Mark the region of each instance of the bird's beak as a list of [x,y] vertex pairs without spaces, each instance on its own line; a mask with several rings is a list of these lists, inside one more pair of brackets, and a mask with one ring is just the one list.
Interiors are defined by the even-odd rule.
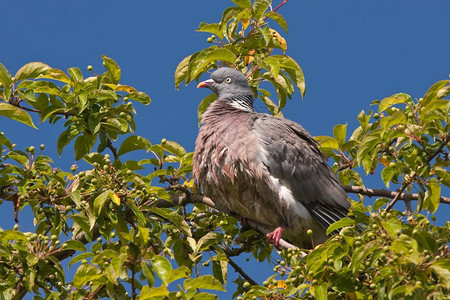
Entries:
[[213,79],[210,79],[206,80],[202,82],[200,82],[197,86],[197,88],[211,88],[212,86],[215,82]]

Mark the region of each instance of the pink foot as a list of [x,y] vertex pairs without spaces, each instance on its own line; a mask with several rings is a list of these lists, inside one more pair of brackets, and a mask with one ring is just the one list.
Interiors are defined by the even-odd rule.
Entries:
[[266,237],[268,242],[273,244],[278,250],[279,247],[279,242],[281,238],[282,232],[285,228],[283,227],[277,227],[274,231],[267,234]]

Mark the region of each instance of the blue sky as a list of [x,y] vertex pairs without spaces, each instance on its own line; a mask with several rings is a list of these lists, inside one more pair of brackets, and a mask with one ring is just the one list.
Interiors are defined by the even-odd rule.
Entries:
[[[153,102],[148,106],[137,105],[137,133],[155,143],[164,138],[177,141],[189,151],[193,150],[197,127],[197,106],[206,94],[204,90],[197,90],[194,83],[176,92],[173,79],[175,67],[182,58],[209,45],[206,41],[208,34],[194,32],[200,22],[219,22],[223,8],[234,5],[230,0],[162,1],[57,1],[6,0],[2,2],[0,61],[13,73],[29,61],[41,61],[64,71],[76,65],[85,71],[87,65],[93,65],[95,70],[103,72],[100,55],[104,54],[116,60],[122,69],[122,83],[131,85],[149,94]],[[331,135],[334,124],[347,123],[350,132],[357,127],[356,115],[363,109],[367,111],[372,100],[386,97],[399,92],[407,93],[416,98],[421,97],[434,82],[448,78],[450,67],[448,28],[450,0],[425,1],[421,0],[333,1],[291,0],[278,11],[288,20],[289,34],[285,36],[288,46],[287,53],[298,61],[305,74],[307,92],[303,101],[297,93],[284,110],[285,116],[300,123],[314,135]],[[56,158],[56,139],[61,130],[60,126],[41,125],[37,131],[24,125],[1,118],[0,129],[22,149],[30,145],[46,144],[46,154]],[[12,211],[3,203],[0,213],[0,227],[9,228],[13,223]],[[65,150],[61,159],[55,159],[58,165],[67,170],[74,161],[71,143]],[[443,222],[449,219],[450,208],[441,206],[438,218]],[[375,187],[383,187],[381,181],[370,179]],[[257,274],[260,266],[255,266],[251,273]],[[262,102],[256,102],[255,107],[262,107]],[[273,1],[275,6],[281,1]]]

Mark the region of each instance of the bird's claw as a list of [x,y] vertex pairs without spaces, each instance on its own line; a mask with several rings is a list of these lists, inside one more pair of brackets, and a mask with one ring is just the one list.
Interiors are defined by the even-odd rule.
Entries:
[[284,228],[282,227],[277,227],[273,232],[269,232],[266,236],[268,242],[272,244],[278,249],[280,249],[280,247],[279,243],[281,238],[282,232]]

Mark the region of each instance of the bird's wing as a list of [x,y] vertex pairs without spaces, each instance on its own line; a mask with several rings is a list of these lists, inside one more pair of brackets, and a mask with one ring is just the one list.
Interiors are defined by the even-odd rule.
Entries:
[[260,113],[254,124],[253,133],[259,137],[261,152],[258,158],[267,168],[272,177],[282,185],[289,189],[295,200],[301,202],[315,217],[320,224],[326,228],[331,224],[346,216],[350,205],[346,194],[335,175],[326,162],[327,158],[319,151],[318,144],[306,130],[298,124],[287,119],[278,118]]

